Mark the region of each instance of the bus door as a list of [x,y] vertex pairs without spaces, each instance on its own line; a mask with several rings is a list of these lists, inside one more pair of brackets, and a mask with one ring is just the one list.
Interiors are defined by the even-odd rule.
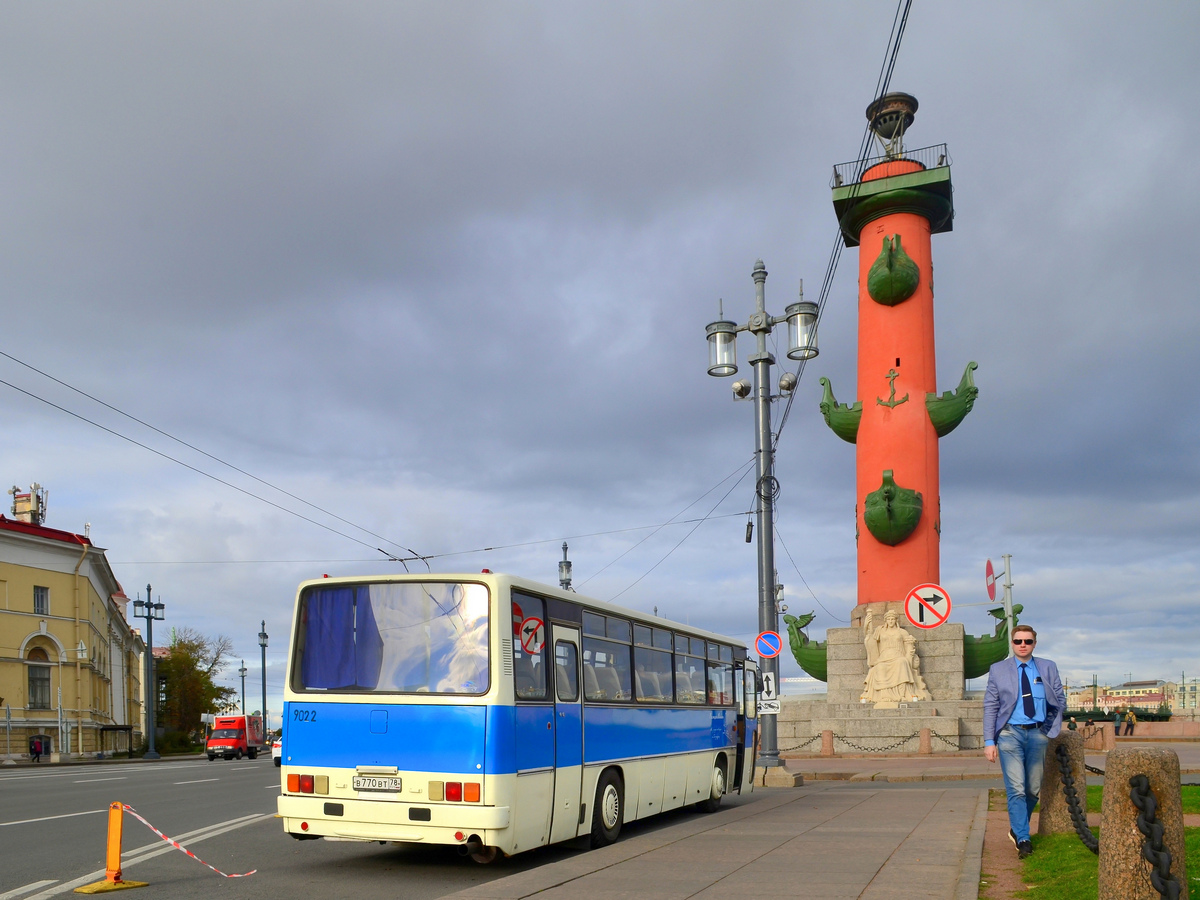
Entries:
[[555,699],[555,763],[554,796],[550,836],[550,843],[571,839],[579,834],[582,820],[581,799],[583,756],[583,733],[580,673],[580,631],[576,628],[553,624],[553,648]]
[[754,790],[754,769],[758,756],[758,669],[753,660],[748,659],[743,674],[743,702],[738,704],[738,711],[742,716],[743,732],[738,744],[738,760],[745,759],[742,779],[738,781],[739,787],[748,787]]
[[745,763],[746,735],[746,713],[744,685],[745,681],[745,670],[742,665],[737,664],[734,671],[734,696],[736,711],[736,751],[734,768],[728,789],[740,793]]

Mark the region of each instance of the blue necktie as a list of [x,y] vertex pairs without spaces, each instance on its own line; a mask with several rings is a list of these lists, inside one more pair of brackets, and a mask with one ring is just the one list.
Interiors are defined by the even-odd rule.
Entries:
[[1023,700],[1023,709],[1025,716],[1032,720],[1034,719],[1036,710],[1032,694],[1032,688],[1027,673],[1027,664],[1020,664],[1021,674],[1021,688]]

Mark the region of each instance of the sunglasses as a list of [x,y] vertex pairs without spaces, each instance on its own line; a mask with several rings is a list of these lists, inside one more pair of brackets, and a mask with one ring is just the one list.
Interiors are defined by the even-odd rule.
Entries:
[[1012,643],[1015,645],[1032,645],[1035,643],[1035,639],[1013,639]]

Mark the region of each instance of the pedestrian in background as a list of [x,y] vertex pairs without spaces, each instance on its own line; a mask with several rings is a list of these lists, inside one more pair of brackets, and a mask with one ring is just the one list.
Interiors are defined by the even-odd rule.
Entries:
[[1127,736],[1132,735],[1137,721],[1136,716],[1132,708],[1127,713],[1125,719],[1125,730],[1124,734]]
[[1075,717],[1070,717],[1067,726],[1068,730],[1073,731],[1077,730],[1078,726]]
[[1056,664],[1051,660],[1033,656],[1037,634],[1029,625],[1018,625],[1013,630],[1012,640],[1014,656],[990,666],[984,701],[984,723],[985,755],[989,762],[1000,762],[1005,785],[1010,826],[1009,835],[1021,859],[1033,853],[1029,830],[1029,822],[1041,788],[1046,748],[1050,739],[1060,734],[1066,699]]
[[1121,710],[1118,708],[1113,715],[1114,737],[1119,736],[1121,732],[1121,723],[1122,717]]
[[40,763],[40,759],[42,752],[42,745],[41,740],[35,738],[31,744],[31,758],[33,763]]

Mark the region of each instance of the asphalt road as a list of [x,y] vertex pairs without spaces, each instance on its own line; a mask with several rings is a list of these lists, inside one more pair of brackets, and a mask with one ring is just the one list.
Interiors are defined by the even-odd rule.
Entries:
[[[77,886],[103,879],[108,805],[117,800],[127,804],[166,835],[178,839],[205,862],[228,874],[255,873],[242,878],[224,878],[172,847],[131,816],[124,816],[123,863],[124,880],[149,882],[135,896],[210,900],[215,891],[222,898],[261,898],[265,896],[380,897],[420,900],[437,897],[584,851],[577,843],[532,851],[484,867],[448,848],[319,841],[296,841],[284,834],[275,814],[280,772],[269,759],[209,762],[202,757],[193,759],[0,769],[0,900],[35,900],[68,894]],[[670,814],[656,817],[656,828],[674,821]]]

